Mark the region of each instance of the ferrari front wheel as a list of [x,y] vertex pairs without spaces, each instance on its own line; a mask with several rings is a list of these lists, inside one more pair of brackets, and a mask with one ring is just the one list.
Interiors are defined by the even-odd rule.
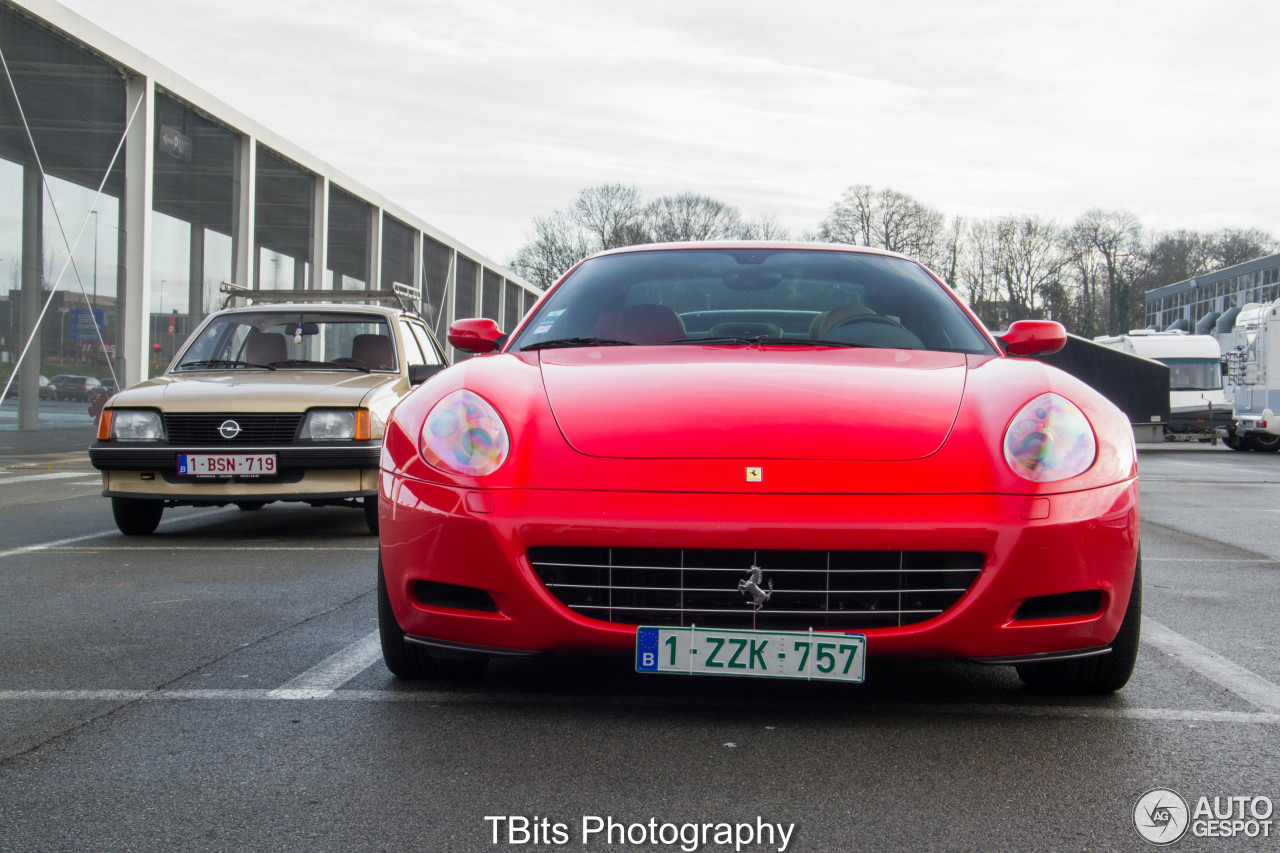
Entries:
[[390,603],[381,557],[379,557],[377,573],[378,617],[380,640],[385,665],[394,676],[407,680],[450,679],[474,678],[480,676],[488,665],[488,658],[481,656],[473,656],[457,658],[441,658],[434,655],[425,647],[411,643],[406,638],[396,619]]
[[1112,693],[1122,688],[1129,680],[1135,668],[1139,646],[1141,615],[1141,555],[1139,551],[1130,598],[1120,629],[1107,654],[1085,658],[1016,665],[1017,673],[1026,686],[1036,691],[1047,693],[1093,695]]

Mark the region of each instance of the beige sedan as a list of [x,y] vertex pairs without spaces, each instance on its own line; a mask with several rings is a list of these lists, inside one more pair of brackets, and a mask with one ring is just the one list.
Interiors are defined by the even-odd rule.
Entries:
[[210,314],[161,375],[118,393],[104,407],[90,458],[103,475],[103,494],[111,499],[116,524],[125,535],[153,533],[166,506],[235,506],[253,511],[272,501],[295,501],[317,506],[342,505],[362,509],[371,532],[377,533],[377,469],[383,429],[392,408],[404,395],[446,365],[445,355],[423,320],[406,311],[375,305],[298,303],[244,306]]

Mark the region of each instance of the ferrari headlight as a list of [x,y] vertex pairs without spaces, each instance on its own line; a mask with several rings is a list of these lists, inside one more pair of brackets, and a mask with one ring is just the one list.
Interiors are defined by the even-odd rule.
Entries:
[[[366,410],[344,409],[313,409],[306,413],[299,435],[302,440],[351,440],[359,438],[360,412]],[[368,438],[367,433],[363,438]]]
[[467,390],[458,390],[443,398],[429,412],[420,435],[420,453],[428,463],[441,470],[471,476],[483,476],[496,471],[506,460],[510,447],[508,432],[496,410],[480,396]]
[[1029,402],[1015,416],[1006,431],[1003,443],[1004,458],[1012,470],[1023,478],[1038,482],[1051,482],[1063,480],[1079,475],[1092,465],[1096,455],[1096,441],[1091,426],[1082,411],[1072,403],[1058,394],[1046,393]]
[[124,409],[115,409],[110,424],[110,434],[113,439],[124,441],[154,441],[163,439],[163,427],[159,413],[152,410]]

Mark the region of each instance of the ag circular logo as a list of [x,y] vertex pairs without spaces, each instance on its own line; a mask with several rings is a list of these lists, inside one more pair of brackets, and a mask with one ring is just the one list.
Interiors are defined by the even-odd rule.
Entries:
[[229,419],[220,424],[218,430],[220,435],[225,439],[232,440],[242,431],[240,425],[234,420]]
[[1138,832],[1144,840],[1160,846],[1171,844],[1181,839],[1188,830],[1190,815],[1187,803],[1180,795],[1170,789],[1156,788],[1145,793],[1136,804],[1133,817]]

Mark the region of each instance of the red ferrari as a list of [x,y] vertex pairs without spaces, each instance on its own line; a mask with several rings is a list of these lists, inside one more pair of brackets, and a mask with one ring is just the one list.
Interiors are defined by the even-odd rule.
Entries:
[[385,663],[400,678],[424,678],[477,672],[491,656],[575,651],[628,652],[639,672],[862,681],[868,656],[919,656],[1015,666],[1026,685],[1053,692],[1102,693],[1122,688],[1136,664],[1140,620],[1139,492],[1134,441],[1126,416],[1088,385],[1029,356],[1063,347],[1066,332],[1056,322],[1023,320],[995,338],[941,280],[907,256],[860,248],[810,243],[652,244],[587,257],[555,284],[509,337],[487,318],[455,321],[448,339],[459,350],[484,354],[441,372],[400,403],[386,428],[380,466],[379,618]]

